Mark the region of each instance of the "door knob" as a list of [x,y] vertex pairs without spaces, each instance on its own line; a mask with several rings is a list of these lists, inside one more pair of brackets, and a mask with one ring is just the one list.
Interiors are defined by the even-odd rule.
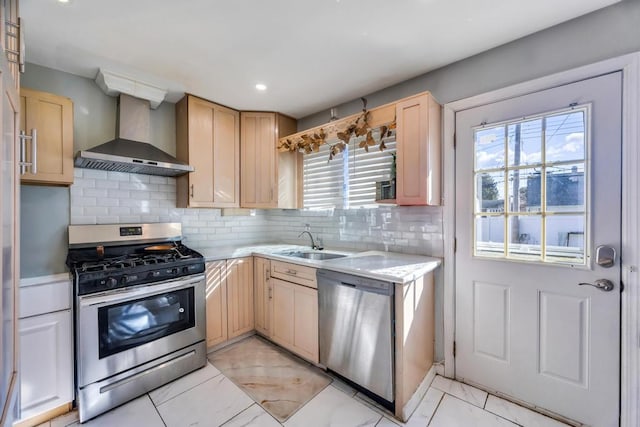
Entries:
[[613,291],[614,287],[614,286],[613,282],[607,279],[597,279],[593,284],[591,283],[579,283],[580,286],[585,285],[592,286],[597,288],[605,292]]

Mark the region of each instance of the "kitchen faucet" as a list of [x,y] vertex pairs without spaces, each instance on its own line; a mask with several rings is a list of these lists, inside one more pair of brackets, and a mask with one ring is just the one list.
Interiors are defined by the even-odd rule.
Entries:
[[317,246],[310,231],[306,230],[302,232],[301,232],[298,237],[299,238],[305,234],[307,234],[309,237],[311,241],[311,248],[314,250],[320,250],[324,249],[320,246],[318,244]]

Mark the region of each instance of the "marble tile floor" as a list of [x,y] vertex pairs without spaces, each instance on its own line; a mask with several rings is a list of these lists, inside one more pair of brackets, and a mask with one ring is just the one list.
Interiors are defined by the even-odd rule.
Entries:
[[[347,385],[335,379],[282,423],[267,412],[212,364],[110,411],[84,424],[91,427],[162,427],[211,426],[238,427],[242,426],[271,427],[359,426],[396,427],[400,426],[413,427],[470,427],[520,426],[529,427],[561,427],[566,425],[470,386],[438,376],[434,380],[418,407],[406,424],[402,424],[385,411]],[[38,427],[62,427],[79,425],[75,411],[44,423]]]
[[301,407],[331,383],[331,378],[318,368],[265,341],[257,336],[252,336],[209,355],[209,361],[234,383],[250,396],[255,401],[280,422],[284,422]]

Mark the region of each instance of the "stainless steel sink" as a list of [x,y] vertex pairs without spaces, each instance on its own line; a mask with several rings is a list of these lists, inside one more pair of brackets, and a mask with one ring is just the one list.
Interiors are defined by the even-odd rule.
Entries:
[[278,253],[278,255],[315,260],[325,260],[345,257],[348,256],[344,254],[325,252],[314,252],[294,251],[286,252]]

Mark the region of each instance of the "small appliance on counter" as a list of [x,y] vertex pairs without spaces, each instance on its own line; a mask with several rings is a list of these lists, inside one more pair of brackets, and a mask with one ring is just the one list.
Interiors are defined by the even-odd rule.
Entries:
[[66,262],[73,276],[75,307],[76,388],[80,422],[85,421],[201,367],[206,364],[205,265],[203,255],[182,245],[181,223],[145,224],[77,225],[69,226],[69,250]]

